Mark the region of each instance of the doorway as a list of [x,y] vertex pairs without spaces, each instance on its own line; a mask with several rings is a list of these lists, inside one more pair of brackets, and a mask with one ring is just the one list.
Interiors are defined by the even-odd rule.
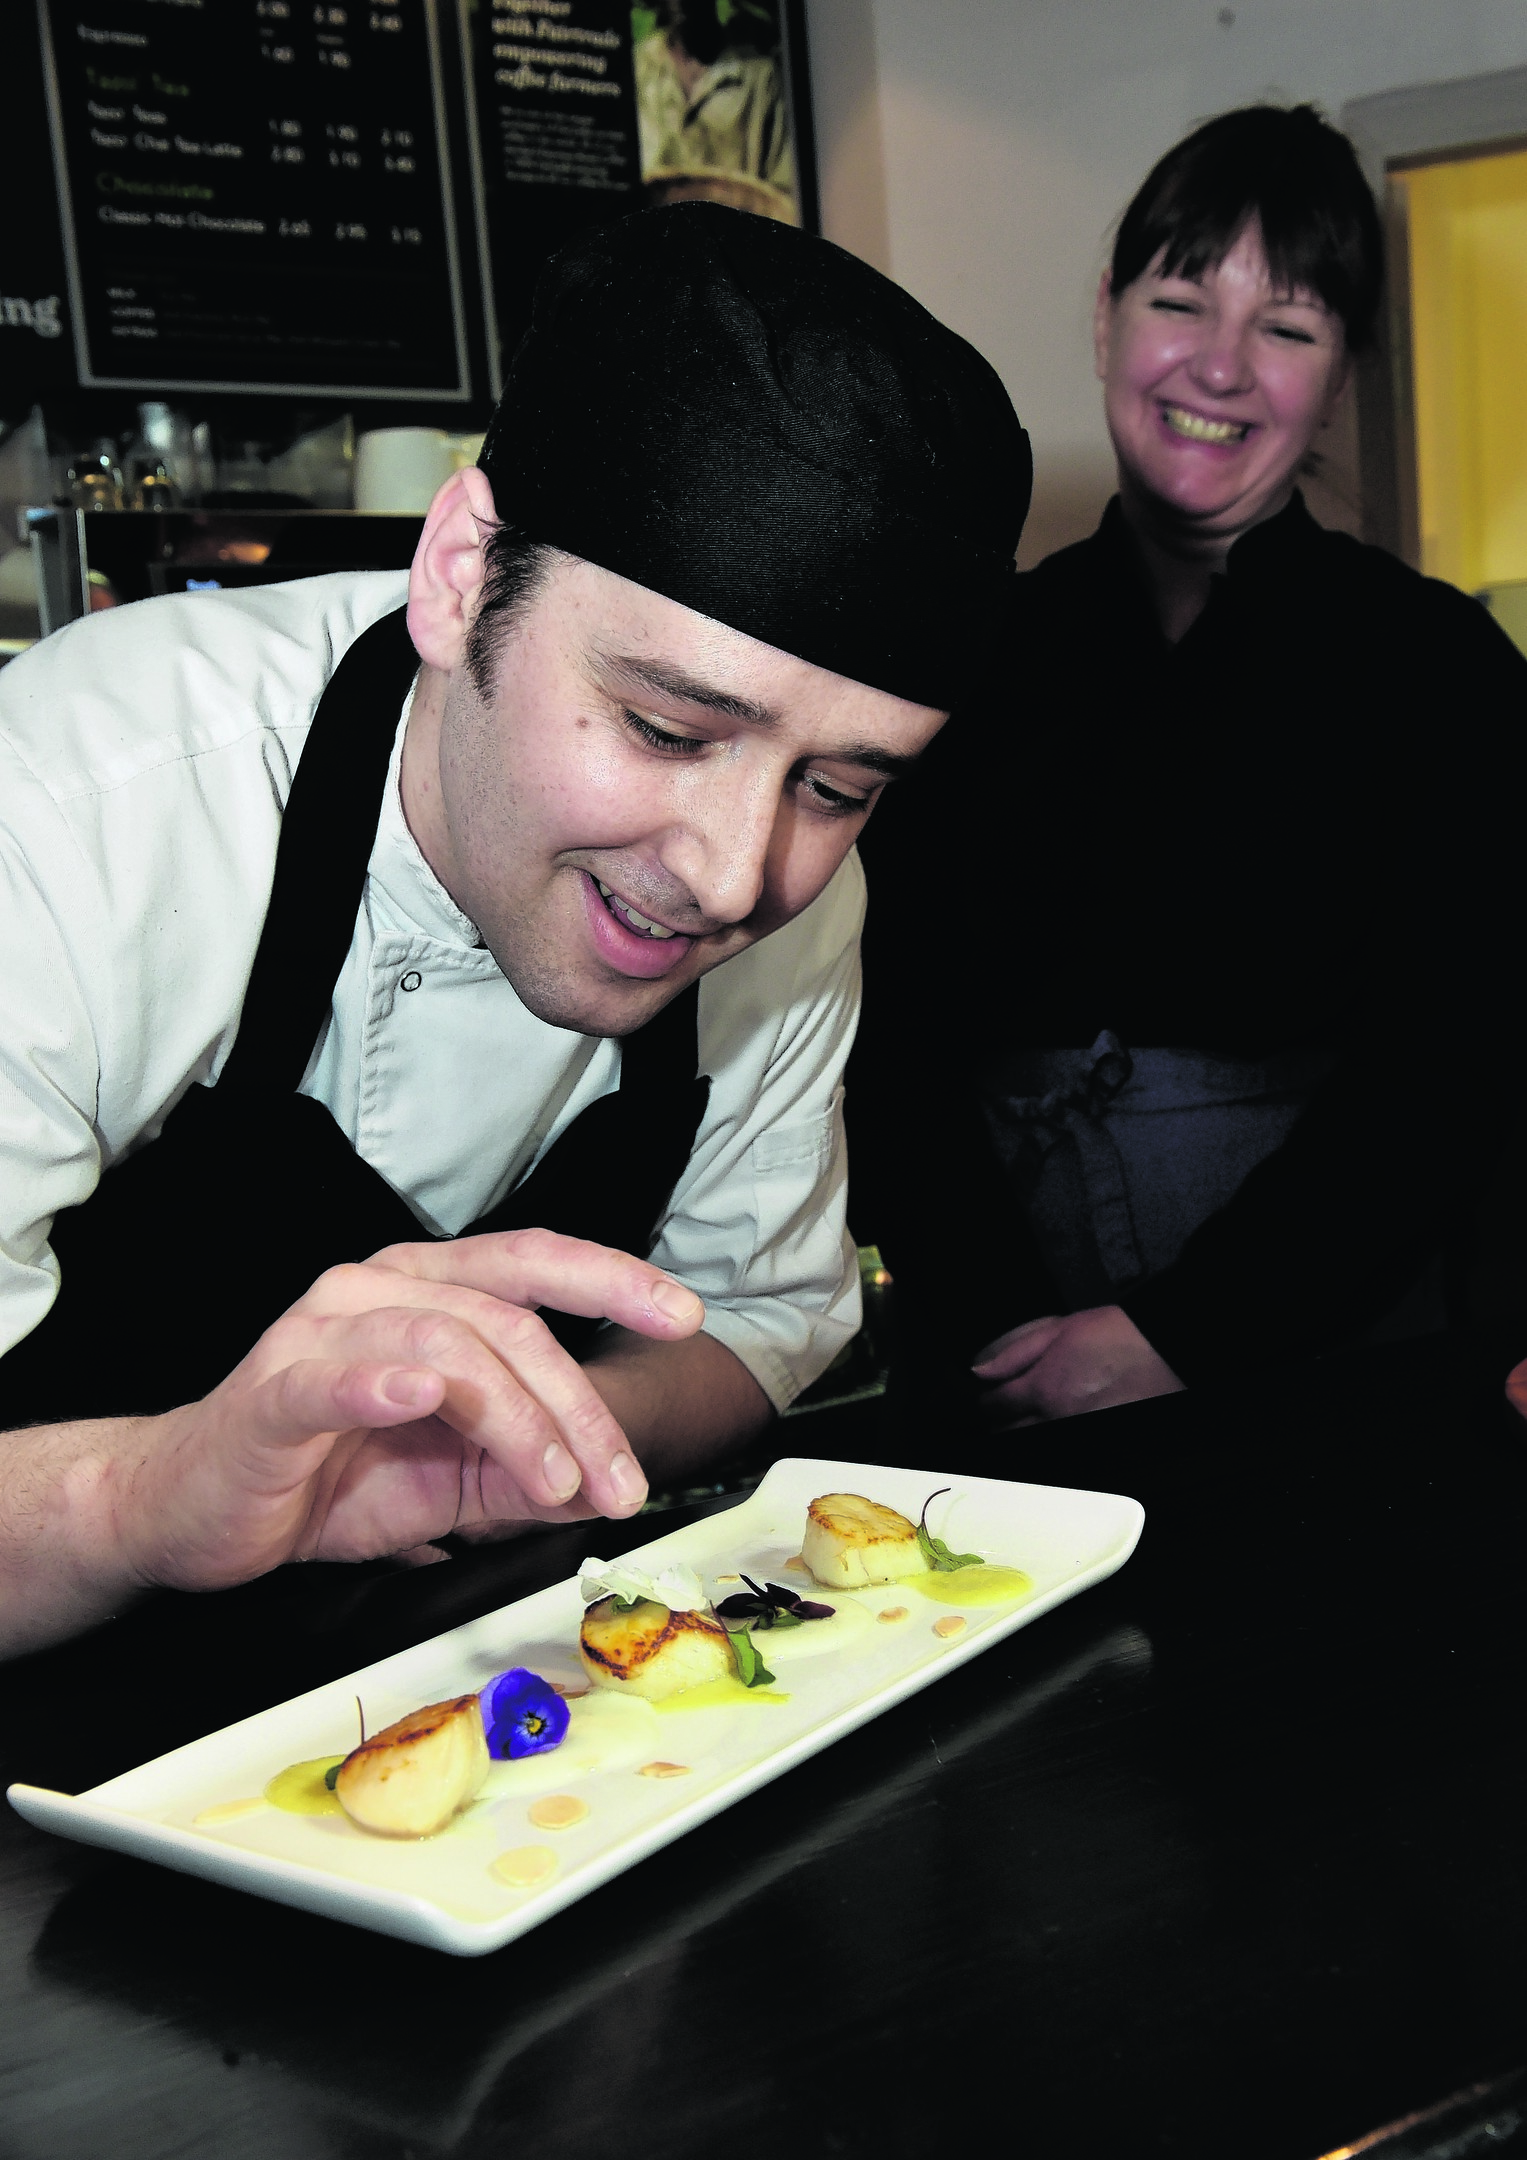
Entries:
[[1361,372],[1358,392],[1364,533],[1416,566],[1480,597],[1527,652],[1527,69],[1419,88],[1356,102],[1341,117],[1359,148],[1386,216],[1390,295],[1384,348]]

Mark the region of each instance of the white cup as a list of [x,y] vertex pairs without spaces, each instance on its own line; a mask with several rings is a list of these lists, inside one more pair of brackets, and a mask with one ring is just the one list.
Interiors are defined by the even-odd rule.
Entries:
[[457,467],[452,440],[443,430],[426,427],[400,427],[363,432],[356,444],[354,476],[354,503],[358,511],[422,513],[427,510],[436,491]]

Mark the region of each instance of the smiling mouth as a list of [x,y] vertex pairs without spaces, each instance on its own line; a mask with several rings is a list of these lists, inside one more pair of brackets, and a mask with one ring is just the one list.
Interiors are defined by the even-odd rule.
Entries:
[[1221,446],[1243,442],[1250,432],[1251,423],[1209,419],[1176,405],[1166,404],[1161,409],[1166,423],[1175,434],[1187,440]]
[[607,885],[595,878],[595,885],[608,910],[627,928],[637,935],[658,940],[667,940],[683,934],[645,916],[615,895]]

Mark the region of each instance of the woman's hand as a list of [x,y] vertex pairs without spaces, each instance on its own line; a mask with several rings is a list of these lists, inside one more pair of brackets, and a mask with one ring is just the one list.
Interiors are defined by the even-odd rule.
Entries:
[[1025,1425],[1182,1390],[1184,1386],[1119,1306],[1112,1305],[1031,1321],[999,1337],[979,1354],[972,1367],[978,1378],[990,1383],[982,1400],[982,1418],[993,1430]]

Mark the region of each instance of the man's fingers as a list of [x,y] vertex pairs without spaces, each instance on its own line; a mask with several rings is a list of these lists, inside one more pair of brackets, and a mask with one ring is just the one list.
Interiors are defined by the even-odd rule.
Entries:
[[[294,1369],[300,1364],[357,1368],[348,1381],[334,1379],[331,1399],[315,1378],[303,1383],[312,1393],[289,1398],[301,1411],[331,1409],[326,1424],[392,1426],[432,1414],[493,1460],[529,1515],[561,1506],[581,1490],[598,1512],[622,1517],[636,1511],[646,1496],[646,1483],[618,1424],[586,1373],[566,1353],[535,1314],[488,1302],[495,1331],[514,1335],[512,1362],[469,1321],[427,1297],[420,1304],[327,1316],[295,1309],[262,1340],[254,1358]],[[427,1402],[417,1394],[416,1370],[443,1381]],[[384,1381],[369,1370],[385,1363],[394,1369]]]
[[544,1307],[586,1317],[608,1319],[641,1334],[673,1341],[695,1334],[704,1316],[703,1304],[693,1291],[646,1261],[604,1246],[538,1228],[457,1239],[442,1243],[398,1245],[378,1253],[365,1265],[394,1270],[423,1280],[449,1283],[483,1292],[513,1305]]
[[[452,1282],[423,1279],[375,1264],[331,1270],[303,1303],[358,1315],[370,1308],[380,1286],[401,1305],[453,1316],[480,1338],[549,1421],[538,1435],[543,1486],[536,1495],[542,1502],[566,1502],[581,1487],[594,1512],[619,1517],[633,1513],[647,1497],[646,1481],[618,1423],[588,1375],[532,1310]],[[521,1419],[505,1434],[495,1425],[463,1425],[450,1406],[440,1415],[498,1457],[500,1438],[518,1439]],[[519,1475],[523,1459],[517,1454],[508,1464]]]
[[446,1375],[424,1363],[403,1364],[386,1358],[300,1357],[274,1373],[246,1399],[264,1442],[289,1448],[355,1428],[390,1428],[436,1414],[445,1399],[448,1385]]

